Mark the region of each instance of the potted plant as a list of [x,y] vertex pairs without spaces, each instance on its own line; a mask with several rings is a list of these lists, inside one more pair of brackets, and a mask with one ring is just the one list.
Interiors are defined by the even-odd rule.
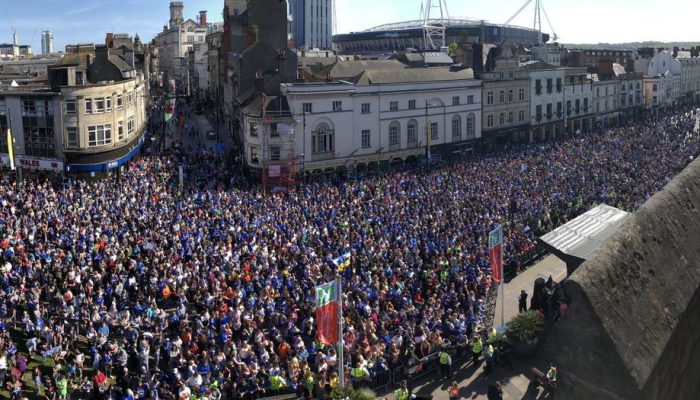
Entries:
[[516,315],[510,321],[506,323],[506,336],[514,351],[521,356],[526,357],[532,355],[535,351],[539,342],[540,335],[544,328],[544,323],[541,318],[536,315],[532,310]]

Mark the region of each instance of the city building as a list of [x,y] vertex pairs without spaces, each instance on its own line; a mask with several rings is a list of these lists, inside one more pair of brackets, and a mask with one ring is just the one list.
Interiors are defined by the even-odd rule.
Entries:
[[44,55],[48,55],[54,52],[53,45],[54,37],[52,32],[50,31],[42,31],[41,36],[42,54]]
[[539,60],[550,65],[555,66],[562,66],[562,56],[565,52],[564,49],[555,43],[556,44],[546,44],[532,47],[533,60]]
[[0,70],[4,74],[9,74],[13,73],[20,74],[33,74],[46,75],[48,66],[56,63],[61,58],[57,57],[47,57],[45,58],[38,58],[4,61],[0,61]]
[[571,67],[594,67],[598,66],[600,62],[607,62],[616,63],[622,66],[628,71],[633,71],[634,67],[633,50],[627,50],[595,49],[569,49],[563,62],[563,65]]
[[564,68],[565,72],[564,88],[565,86],[564,98],[565,106],[567,111],[564,126],[565,132],[570,134],[592,129],[594,122],[594,114],[592,81],[588,75],[586,67],[571,67],[569,68]]
[[82,44],[67,44],[65,47],[65,54],[74,54],[93,53],[95,50],[95,43],[84,43]]
[[[48,68],[48,76],[24,80],[14,85],[2,85],[0,92],[0,129],[11,128],[16,165],[26,174],[34,170],[47,170],[59,173],[93,174],[110,172],[123,166],[137,153],[143,143],[148,98],[144,75],[126,60],[104,46],[99,46],[94,53],[68,55]],[[0,135],[0,155],[3,165],[9,165],[8,144],[5,135]]]
[[362,170],[383,163],[422,159],[429,154],[432,160],[474,150],[481,138],[481,89],[470,68],[451,72],[449,68],[403,68],[399,69],[366,69],[352,81],[343,81],[300,83],[283,83],[279,100],[264,104],[254,103],[245,114],[244,126],[245,162],[253,170],[274,167],[281,170],[292,158],[301,172],[308,174],[340,169]]
[[289,7],[292,20],[291,23],[291,33],[296,48],[321,49],[332,49],[333,21],[333,0],[289,0]]
[[[653,89],[655,85],[659,89],[659,79],[649,79],[651,91],[646,91],[648,85],[645,82],[645,93],[652,95],[647,99],[647,106],[656,107],[672,107],[678,105],[680,101],[681,91],[681,62],[672,56],[672,54],[665,50],[661,50],[656,52],[654,56],[650,59],[647,71],[646,76],[651,77],[658,77],[662,81],[665,92],[662,96]],[[653,98],[656,97],[659,103],[654,103]]]
[[197,43],[204,43],[207,29],[206,11],[199,11],[198,23],[191,19],[184,20],[184,6],[182,1],[172,1],[169,6],[170,14],[169,24],[163,27],[163,31],[156,36],[153,41],[158,50],[158,71],[153,71],[163,75],[165,80],[175,79],[177,90],[181,93],[186,93],[190,90],[191,80],[189,73],[190,69],[187,63],[187,56]]
[[621,89],[619,81],[616,76],[592,74],[588,78],[592,80],[593,90],[593,102],[595,106],[595,122],[597,127],[604,127],[615,126],[620,123],[619,95]]
[[0,57],[4,60],[18,60],[25,59],[32,55],[32,49],[30,45],[8,44],[4,43],[0,45]]
[[521,70],[513,46],[506,46],[494,49],[498,54],[492,63],[487,63],[487,70],[477,75],[482,80],[482,136],[485,144],[503,144],[511,142],[529,142],[530,110],[530,84],[527,71]]
[[529,142],[549,140],[562,137],[564,130],[564,69],[536,60],[538,61],[529,61],[521,64],[521,68],[527,71],[529,79],[530,107],[529,113],[530,129]]
[[682,103],[689,104],[700,102],[700,57],[691,55],[690,52],[681,51],[677,53],[677,59],[681,65],[681,90],[680,94]]

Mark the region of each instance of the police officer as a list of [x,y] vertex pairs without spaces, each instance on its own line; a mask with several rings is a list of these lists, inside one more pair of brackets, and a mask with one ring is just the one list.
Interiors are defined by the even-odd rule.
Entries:
[[473,358],[473,363],[476,365],[478,362],[479,357],[482,351],[482,346],[481,339],[480,335],[477,332],[473,337],[471,350]]
[[369,373],[366,368],[362,367],[360,362],[358,360],[355,367],[351,369],[350,373],[351,377],[351,381],[353,385],[353,388],[360,388],[364,386],[365,380],[369,375]]
[[497,339],[497,332],[494,326],[488,331],[487,343],[494,346]]
[[405,380],[401,382],[401,385],[399,389],[395,390],[395,392],[394,392],[396,400],[408,400],[411,398],[409,390],[407,388],[407,384]]
[[450,368],[451,364],[451,358],[447,350],[447,346],[443,342],[442,348],[438,356],[439,366],[440,371],[442,379],[448,379],[451,374]]
[[492,373],[492,369],[494,354],[494,349],[492,345],[493,344],[487,343],[484,350],[484,358],[486,363],[485,367],[485,371],[486,375],[490,375]]

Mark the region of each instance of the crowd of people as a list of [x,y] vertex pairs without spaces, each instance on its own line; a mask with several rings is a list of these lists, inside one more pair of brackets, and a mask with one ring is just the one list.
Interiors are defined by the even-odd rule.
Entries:
[[[188,399],[257,398],[287,390],[318,398],[338,385],[337,363],[345,361],[347,373],[358,366],[368,380],[407,361],[435,353],[445,341],[462,345],[483,328],[491,312],[484,301],[491,285],[487,248],[488,232],[501,223],[504,228],[506,262],[516,266],[535,246],[534,238],[602,202],[633,211],[679,172],[700,150],[700,137],[692,131],[693,120],[685,114],[577,136],[560,142],[528,145],[481,155],[433,170],[413,169],[333,184],[315,182],[290,192],[264,195],[262,190],[248,185],[219,165],[212,154],[166,154],[134,161],[120,176],[102,180],[72,180],[59,187],[46,181],[28,179],[16,185],[11,174],[3,173],[0,188],[0,237],[2,274],[0,300],[0,378],[17,400],[29,386],[50,400],[76,394],[77,398],[171,398]],[[332,259],[350,250],[352,265],[344,270],[344,361],[339,360],[334,347],[320,345],[315,338],[314,286],[332,280],[336,272]],[[222,184],[201,186],[196,179],[187,179],[183,188],[178,185],[178,167],[182,164],[191,177],[204,171]],[[54,359],[53,371],[35,370],[28,379],[27,359]]]

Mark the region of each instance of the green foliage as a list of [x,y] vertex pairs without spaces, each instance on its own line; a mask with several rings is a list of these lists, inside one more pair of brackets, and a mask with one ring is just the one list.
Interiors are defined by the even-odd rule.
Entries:
[[448,50],[448,54],[453,55],[454,55],[456,51],[458,48],[458,44],[454,42],[450,44],[449,43]]
[[525,343],[537,338],[544,328],[544,323],[532,310],[515,316],[506,324],[506,337]]
[[371,390],[366,388],[355,390],[348,388],[343,389],[338,387],[331,392],[330,398],[338,400],[373,400],[377,398],[376,394]]

